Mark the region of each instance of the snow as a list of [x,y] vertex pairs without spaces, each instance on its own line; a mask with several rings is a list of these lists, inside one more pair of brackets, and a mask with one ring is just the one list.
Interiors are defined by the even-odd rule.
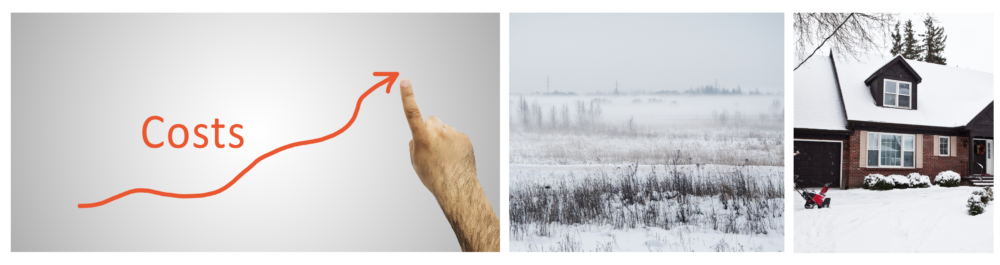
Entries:
[[955,172],[950,170],[946,170],[946,171],[941,172],[937,175],[935,179],[935,183],[939,183],[944,181],[953,180],[960,180],[960,176],[959,174]]
[[886,182],[895,185],[893,178],[884,176],[884,175],[879,174],[875,173],[874,174],[870,174],[866,176],[863,182],[864,183],[876,183],[880,181]]
[[906,184],[908,186],[911,184],[909,178],[905,176],[899,175],[893,174],[895,175],[890,175],[887,177],[891,179],[895,186],[896,185]]
[[846,118],[840,98],[830,58],[826,56],[817,56],[810,59],[794,72],[794,94],[795,98],[794,105],[795,112],[794,119],[794,128],[829,130],[846,130]]
[[929,187],[931,183],[929,177],[929,176],[918,174],[920,173],[911,173],[907,176],[911,187],[918,186],[921,184],[925,184]]
[[[766,234],[724,233],[706,225],[709,211],[723,216],[730,212],[721,208],[718,196],[690,197],[694,206],[704,213],[699,219],[688,224],[677,224],[669,229],[643,226],[632,229],[626,228],[616,229],[607,224],[561,224],[554,222],[547,224],[548,236],[540,236],[536,234],[523,235],[523,238],[516,238],[512,233],[508,249],[513,252],[568,251],[595,252],[611,251],[640,252],[779,252],[784,250],[784,217],[780,215],[767,220],[771,226]],[[561,189],[560,184],[596,177],[601,178],[616,177],[604,173],[618,168],[622,165],[604,164],[576,165],[543,165],[511,164],[510,169],[510,183],[511,190],[526,186],[550,186],[553,190]],[[688,165],[667,166],[659,165],[638,165],[640,175],[655,171],[665,178],[667,170],[675,170],[689,174],[712,172],[730,172],[735,166],[709,164],[709,165]],[[783,167],[773,166],[748,166],[742,167],[748,174],[777,183],[783,181]],[[778,208],[778,212],[784,212],[784,199],[777,198],[772,201]],[[671,201],[660,204],[669,216],[673,216]],[[538,226],[543,224],[532,223],[527,230],[536,232]]]
[[[966,125],[993,100],[993,74],[984,72],[910,60],[905,61],[922,77],[922,82],[917,85],[917,110],[876,107],[872,94],[863,81],[894,58],[874,55],[860,57],[858,61],[853,58],[837,59],[836,64],[848,120],[943,127],[957,127]],[[799,76],[796,70],[796,123],[801,112],[832,112],[827,106],[810,106],[815,102],[801,101],[798,95]],[[820,82],[827,82],[831,78],[810,76],[804,78],[813,78]],[[805,109],[799,109],[800,102],[806,103]],[[821,89],[828,89],[825,84]]]
[[693,226],[676,227],[670,230],[654,227],[647,227],[630,230],[611,229],[610,225],[598,226],[577,225],[573,226],[563,225],[551,228],[553,234],[562,236],[542,237],[538,236],[527,238],[521,241],[511,240],[509,252],[532,252],[553,251],[553,247],[558,249],[560,243],[564,244],[568,241],[576,242],[579,246],[578,252],[604,252],[608,251],[625,252],[773,252],[783,250],[784,241],[783,235],[775,233],[768,236],[757,235],[727,234],[709,229],[704,229]]
[[796,252],[885,253],[915,252],[930,253],[977,252],[993,252],[993,203],[986,207],[983,214],[971,217],[967,212],[967,201],[973,191],[983,189],[972,187],[945,188],[933,186],[921,189],[899,189],[888,191],[873,191],[861,189],[842,190],[833,188],[826,194],[832,198],[831,208],[817,209],[804,209],[804,200],[796,195],[794,201],[794,243]]

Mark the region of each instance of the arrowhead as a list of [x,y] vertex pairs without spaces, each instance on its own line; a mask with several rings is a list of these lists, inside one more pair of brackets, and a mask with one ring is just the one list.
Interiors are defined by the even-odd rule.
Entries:
[[387,76],[387,78],[386,78],[377,84],[376,87],[381,85],[383,83],[387,82],[387,86],[386,93],[388,94],[390,91],[392,86],[396,80],[398,78],[399,74],[398,72],[375,72],[374,71],[373,76]]

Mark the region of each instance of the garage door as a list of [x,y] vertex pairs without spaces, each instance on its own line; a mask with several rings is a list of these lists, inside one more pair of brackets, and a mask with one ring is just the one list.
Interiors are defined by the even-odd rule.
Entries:
[[794,175],[798,176],[798,180],[802,181],[801,186],[810,187],[819,187],[826,183],[831,183],[831,187],[840,187],[841,165],[841,153],[842,151],[840,142],[830,142],[810,141],[794,140],[794,148],[799,154],[794,156]]

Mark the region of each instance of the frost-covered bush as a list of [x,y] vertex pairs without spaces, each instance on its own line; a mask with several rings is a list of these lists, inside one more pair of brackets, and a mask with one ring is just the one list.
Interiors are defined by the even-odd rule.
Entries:
[[985,205],[982,201],[982,200],[981,196],[977,195],[972,195],[974,196],[970,197],[967,203],[968,211],[969,214],[973,216],[978,215],[983,213],[985,206]]
[[884,176],[880,174],[871,174],[866,176],[863,182],[863,186],[865,189],[876,190],[890,190],[894,188],[895,184],[892,178]]
[[888,176],[893,182],[894,184],[894,188],[901,189],[909,188],[910,186],[910,181],[908,177],[900,175],[893,174]]
[[984,196],[987,196],[989,201],[993,201],[995,197],[994,196],[992,187],[984,187]]
[[909,183],[910,181],[909,187],[914,188],[926,188],[930,186],[931,184],[929,177],[929,176],[918,174],[920,173],[911,173],[907,176],[909,180]]
[[939,173],[936,177],[934,181],[936,184],[942,187],[958,187],[961,178],[959,174],[950,170],[948,170]]
[[976,190],[978,191],[974,191],[971,193],[975,196],[972,197],[976,197],[980,198],[980,200],[984,205],[988,205],[990,201],[990,197],[986,195],[984,191],[982,191]]

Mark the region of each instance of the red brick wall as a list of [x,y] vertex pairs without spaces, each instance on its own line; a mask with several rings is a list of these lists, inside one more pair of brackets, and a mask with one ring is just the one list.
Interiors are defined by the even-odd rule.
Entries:
[[969,146],[963,146],[963,142],[969,141],[969,137],[956,137],[956,156],[934,156],[934,135],[923,135],[923,154],[922,168],[862,168],[860,160],[860,131],[854,131],[850,137],[848,165],[847,184],[848,188],[861,188],[865,176],[875,173],[886,175],[896,174],[904,176],[914,172],[929,176],[932,182],[937,174],[946,170],[952,170],[964,177],[968,175]]

